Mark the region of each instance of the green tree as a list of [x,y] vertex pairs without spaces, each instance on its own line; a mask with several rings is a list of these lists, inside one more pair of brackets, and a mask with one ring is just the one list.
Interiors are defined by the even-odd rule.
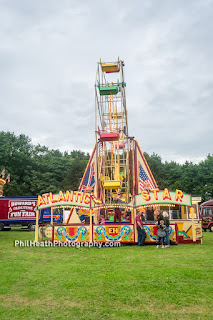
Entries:
[[73,160],[69,170],[67,172],[66,176],[63,181],[63,189],[66,190],[68,189],[73,190],[78,190],[79,186],[85,170],[88,161],[87,159],[81,160],[80,160],[76,158],[76,159]]
[[33,196],[47,192],[51,192],[55,193],[61,190],[69,189],[73,188],[78,189],[78,184],[81,179],[90,156],[79,150],[72,151],[70,155],[66,151],[64,154],[57,150],[49,150],[47,147],[39,145],[33,146],[30,139],[24,135],[16,136],[12,133],[8,132],[0,132],[0,169],[5,167],[7,171],[11,173],[11,183],[5,186],[4,191],[4,196]]
[[[31,143],[31,139],[23,134],[16,136],[14,133],[1,131],[0,134],[0,170],[6,167],[6,174],[11,173],[11,183],[4,186],[4,196],[33,196],[47,192],[51,192],[55,193],[61,190],[77,190],[83,175],[90,156],[79,150],[74,150],[69,153],[67,151],[63,153],[58,150],[50,150],[46,147],[39,144],[35,146]],[[146,159],[159,188],[163,189],[166,187],[171,190],[180,189],[195,196],[201,196],[203,201],[213,198],[213,155],[209,154],[206,159],[197,164],[187,161],[182,165],[173,161],[164,163],[159,155],[154,153],[151,155],[144,153]]]
[[201,161],[198,165],[198,173],[197,178],[199,182],[199,183],[196,190],[197,194],[199,192],[202,197],[203,201],[206,201],[213,198],[213,155],[208,154],[207,158],[203,161]]

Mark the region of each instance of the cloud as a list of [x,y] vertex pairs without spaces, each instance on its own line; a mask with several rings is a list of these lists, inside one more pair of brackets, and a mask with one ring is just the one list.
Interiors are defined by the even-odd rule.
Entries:
[[34,143],[40,143],[52,148],[57,148],[63,151],[75,149],[92,150],[95,142],[95,104],[94,87],[97,64],[100,58],[104,61],[115,61],[119,55],[125,62],[125,79],[127,83],[126,93],[130,136],[135,136],[144,151],[161,155],[163,159],[181,161],[185,159],[198,161],[212,152],[212,143],[213,129],[211,121],[213,113],[212,104],[213,100],[212,89],[213,80],[212,71],[212,43],[211,38],[213,23],[211,18],[213,5],[212,1],[148,1],[110,1],[105,2],[95,1],[21,1],[2,1],[0,5],[0,65],[1,69],[0,80],[1,95],[0,106],[2,121],[1,130],[14,132],[18,134],[23,133],[29,136]]

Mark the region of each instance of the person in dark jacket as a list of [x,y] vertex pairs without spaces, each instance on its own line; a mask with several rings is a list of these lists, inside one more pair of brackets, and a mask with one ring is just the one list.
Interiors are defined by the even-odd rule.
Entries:
[[[118,216],[119,222],[120,224],[121,222],[121,210],[118,206],[116,209],[115,207],[114,214],[114,223],[116,223],[116,220]],[[119,196],[115,196],[114,199],[114,204],[120,205],[118,204],[125,203],[119,198],[117,197]]]
[[159,224],[157,233],[158,237],[157,249],[158,248],[160,247],[158,246],[162,244],[162,248],[166,248],[164,246],[164,239],[166,236],[166,227],[164,221],[165,220],[160,220],[160,224]]
[[160,212],[160,210],[157,210],[157,218],[156,216],[157,220],[155,224],[158,225],[160,224],[160,220],[163,220],[163,213]]
[[170,227],[169,216],[168,212],[164,211],[163,214],[163,218],[166,228],[166,244],[165,248],[169,248],[170,246],[170,242],[169,235]]
[[146,217],[147,221],[152,222],[154,221],[154,209],[152,207],[148,207],[150,208],[147,208],[146,213]]
[[136,220],[136,226],[138,234],[138,246],[144,246],[145,241],[146,237],[146,233],[143,227],[143,223],[141,217],[141,212],[139,211],[137,211]]

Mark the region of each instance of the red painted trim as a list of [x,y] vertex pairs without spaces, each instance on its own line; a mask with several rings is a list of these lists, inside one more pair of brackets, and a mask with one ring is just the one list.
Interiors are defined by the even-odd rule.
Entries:
[[207,226],[208,229],[212,224],[213,226],[213,221],[210,221]]
[[202,224],[202,229],[208,229],[208,224],[207,226],[203,226]]
[[[98,153],[95,160],[96,160],[96,186],[97,194],[97,198],[100,199],[100,189],[98,177],[99,175],[99,155]],[[95,147],[97,151],[97,154],[99,151],[98,145],[96,142],[96,147]]]
[[115,71],[104,71],[102,72],[109,73],[116,73],[120,72],[120,66],[119,69]]
[[135,165],[134,163],[135,167],[135,176],[136,182],[135,186],[136,190],[135,191],[135,195],[138,194],[139,190],[138,189],[139,182],[138,181],[138,175],[139,177],[138,172],[138,167],[137,163],[138,165],[137,157],[136,142],[137,141],[133,140],[134,144],[134,149],[135,155],[134,160],[135,158]]
[[200,208],[199,204],[197,202],[198,211],[199,219],[201,219],[201,215]]
[[180,242],[179,241],[178,232],[178,227],[176,223],[175,222],[175,227],[176,239],[176,243]]
[[182,244],[195,243],[193,244],[197,243],[201,243],[201,239],[196,239],[198,240],[194,241],[191,239],[183,239],[185,240],[180,239],[178,242],[178,243]]
[[135,223],[136,223],[135,221],[133,225],[134,237],[134,244],[136,242],[135,237],[136,239],[135,230]]
[[134,197],[134,189],[133,174],[134,168],[133,159],[133,155],[134,149],[130,147],[132,147],[131,141],[129,141],[130,151],[130,168],[129,166],[130,172],[130,194],[132,189],[132,193]]
[[55,226],[53,224],[52,229],[52,242],[54,242],[54,228]]
[[89,160],[83,176],[79,186],[78,191],[80,191],[84,180],[84,178],[86,174],[88,168],[91,163],[93,157],[97,146],[95,145],[94,149],[93,150]]

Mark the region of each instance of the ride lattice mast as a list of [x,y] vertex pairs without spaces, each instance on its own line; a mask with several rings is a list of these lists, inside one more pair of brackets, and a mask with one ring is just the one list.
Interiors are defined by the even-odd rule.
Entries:
[[104,203],[112,200],[113,195],[120,193],[125,200],[129,202],[130,185],[129,162],[130,146],[128,134],[128,127],[125,90],[126,84],[124,80],[124,73],[123,69],[124,65],[123,61],[118,59],[118,62],[99,62],[97,69],[95,87],[96,126],[95,124],[97,152],[98,174],[98,196]]

